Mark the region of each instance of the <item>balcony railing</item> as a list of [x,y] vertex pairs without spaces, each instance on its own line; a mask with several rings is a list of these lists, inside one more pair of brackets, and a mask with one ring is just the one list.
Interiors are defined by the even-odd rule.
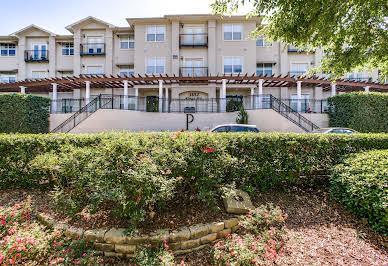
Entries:
[[297,112],[299,107],[299,112],[304,113],[324,113],[328,112],[328,104],[327,100],[304,99],[303,99],[281,99],[281,101],[287,105],[292,109]]
[[25,62],[48,62],[49,60],[49,54],[48,50],[25,50]]
[[349,77],[348,80],[350,81],[365,82],[363,81],[372,82],[372,78],[370,77]]
[[289,77],[293,76],[300,77],[298,76],[306,75],[306,72],[304,71],[290,71],[292,72],[288,72],[288,76],[291,76]]
[[105,55],[105,43],[86,43],[84,44],[80,44],[80,55],[83,56],[100,56]]
[[180,48],[181,47],[208,47],[208,34],[206,33],[199,33],[195,34],[180,34],[179,41]]
[[208,67],[180,67],[180,76],[189,77],[195,77],[208,76]]

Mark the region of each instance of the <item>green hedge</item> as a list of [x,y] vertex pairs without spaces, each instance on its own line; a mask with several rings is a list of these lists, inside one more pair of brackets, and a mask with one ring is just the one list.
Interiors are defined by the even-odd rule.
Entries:
[[49,129],[49,117],[50,99],[44,97],[22,94],[0,94],[0,133],[47,133]]
[[356,214],[367,219],[373,226],[376,230],[388,235],[388,150],[381,150],[379,151],[373,151],[351,155],[344,160],[343,164],[336,166],[333,172],[331,182],[331,187],[332,193],[335,197],[340,199],[343,204]]
[[352,93],[347,93],[338,95],[328,98],[329,112],[328,111],[329,119],[329,125],[332,127],[346,127],[354,129],[360,132],[367,133],[372,132],[376,133],[383,132],[388,132],[388,93],[376,93],[354,92]]
[[107,203],[120,215],[130,217],[134,224],[142,220],[154,206],[162,205],[175,196],[195,197],[206,202],[211,202],[218,198],[221,189],[232,184],[247,191],[256,189],[288,185],[308,181],[310,176],[321,174],[330,174],[333,167],[340,162],[345,154],[376,149],[388,149],[388,134],[322,135],[318,134],[238,133],[234,134],[222,133],[175,133],[110,133],[91,135],[54,134],[40,135],[0,135],[0,188],[13,186],[26,187],[47,185],[55,187],[53,194],[54,205],[73,214],[86,206],[92,211]]

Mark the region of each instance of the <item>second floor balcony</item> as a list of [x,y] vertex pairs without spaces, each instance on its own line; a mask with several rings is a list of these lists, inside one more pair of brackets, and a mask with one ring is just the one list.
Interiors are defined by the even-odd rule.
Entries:
[[83,56],[104,56],[105,54],[105,43],[83,43],[85,44],[80,44],[80,55]]
[[49,54],[48,50],[25,50],[24,58],[25,62],[48,62],[49,60]]
[[206,33],[196,33],[194,34],[180,34],[179,46],[182,48],[183,47],[190,47],[194,48],[197,47],[208,47],[208,34]]
[[180,76],[187,77],[195,77],[208,76],[208,67],[180,67],[180,71],[179,72]]
[[296,77],[300,77],[301,76],[306,75],[306,71],[290,71],[289,73],[288,71],[288,76],[292,77],[292,76]]

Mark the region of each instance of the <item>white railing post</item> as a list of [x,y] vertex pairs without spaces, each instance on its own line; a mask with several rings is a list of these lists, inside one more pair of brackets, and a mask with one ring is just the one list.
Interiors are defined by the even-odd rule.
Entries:
[[366,93],[369,93],[370,87],[371,86],[368,86],[364,87]]
[[336,83],[332,83],[334,84],[331,84],[331,96],[335,96],[336,94]]
[[168,112],[169,110],[169,90],[166,86],[165,91],[165,112]]
[[251,110],[255,109],[254,100],[254,92],[255,88],[253,87],[251,87],[250,90],[251,99],[250,100]]
[[135,91],[135,110],[138,111],[139,107],[138,108],[139,100],[139,90],[136,86]]
[[302,94],[302,88],[301,83],[302,83],[301,81],[297,81],[297,112],[301,112],[301,108]]
[[124,109],[127,110],[128,110],[128,99],[129,101],[128,96],[128,80],[125,80],[123,81],[124,85],[124,101],[123,99]]
[[264,80],[263,79],[259,79],[258,94],[258,109],[262,109],[263,105],[263,84]]
[[57,111],[57,85],[56,83],[52,83],[53,88],[52,89],[52,112],[54,115]]
[[26,92],[25,91],[26,87],[22,86],[20,86],[20,93],[25,94]]
[[163,112],[163,80],[159,80],[159,112]]
[[90,81],[85,81],[86,85],[85,100],[86,100],[85,105],[87,105],[90,101]]
[[226,85],[227,81],[226,79],[222,79],[222,85],[220,93],[220,112],[226,112]]

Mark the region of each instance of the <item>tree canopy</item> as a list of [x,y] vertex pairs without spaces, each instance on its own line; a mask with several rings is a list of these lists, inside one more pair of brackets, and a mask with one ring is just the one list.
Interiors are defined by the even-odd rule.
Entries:
[[388,80],[388,0],[382,0],[215,0],[211,5],[214,13],[225,15],[231,15],[244,5],[251,4],[253,8],[247,16],[261,16],[264,22],[251,36],[265,35],[268,40],[283,42],[304,50],[312,50],[320,48],[324,50],[324,57],[320,65],[313,70],[329,74],[333,79],[354,71],[371,70],[380,69],[380,79]]

